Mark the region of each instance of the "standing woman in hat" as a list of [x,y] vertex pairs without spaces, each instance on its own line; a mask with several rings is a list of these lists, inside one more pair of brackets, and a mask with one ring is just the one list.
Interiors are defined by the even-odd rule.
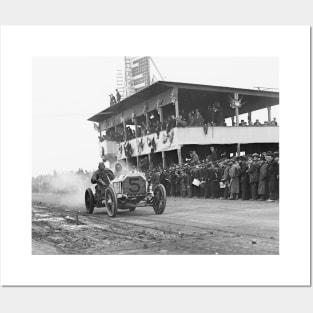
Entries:
[[235,159],[232,166],[229,171],[229,175],[231,179],[230,186],[231,197],[228,199],[233,200],[238,200],[239,196],[240,181],[240,177],[241,169],[240,167],[237,159]]

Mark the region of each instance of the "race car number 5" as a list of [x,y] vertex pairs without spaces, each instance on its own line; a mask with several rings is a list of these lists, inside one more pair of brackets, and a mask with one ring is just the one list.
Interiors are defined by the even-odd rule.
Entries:
[[128,190],[132,193],[135,193],[140,191],[140,184],[138,182],[139,178],[137,177],[133,177],[129,178],[129,185],[132,187]]

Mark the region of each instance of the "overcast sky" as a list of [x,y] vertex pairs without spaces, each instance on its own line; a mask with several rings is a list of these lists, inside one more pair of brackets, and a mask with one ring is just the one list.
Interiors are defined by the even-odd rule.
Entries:
[[[32,171],[33,175],[50,173],[54,170],[60,171],[75,170],[79,168],[90,170],[96,168],[100,160],[97,134],[94,130],[92,122],[87,121],[87,118],[109,106],[109,94],[114,92],[116,85],[116,69],[123,69],[124,57],[102,57],[82,58],[75,57],[71,58],[33,58],[33,90],[32,152]],[[257,86],[271,88],[279,88],[279,71],[278,58],[201,58],[183,57],[169,58],[153,57],[165,80],[192,83],[245,88],[253,88]],[[261,122],[267,119],[266,109],[252,115],[253,120],[259,118]],[[272,117],[278,117],[278,105],[272,108]]]

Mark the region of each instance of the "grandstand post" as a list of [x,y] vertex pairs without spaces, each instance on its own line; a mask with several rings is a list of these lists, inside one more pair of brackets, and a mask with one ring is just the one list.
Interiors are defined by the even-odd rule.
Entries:
[[178,163],[180,166],[182,164],[181,153],[181,147],[183,146],[179,145],[177,149]]
[[268,121],[270,124],[271,120],[271,106],[269,106],[268,108],[267,106],[268,114]]
[[165,151],[162,151],[162,164],[164,170],[166,167],[166,162]]

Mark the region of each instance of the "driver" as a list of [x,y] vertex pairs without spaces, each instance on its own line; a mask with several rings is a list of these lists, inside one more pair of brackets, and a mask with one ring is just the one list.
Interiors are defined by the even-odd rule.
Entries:
[[97,184],[96,189],[96,193],[100,193],[100,195],[104,194],[105,189],[109,186],[111,180],[115,179],[114,178],[113,172],[110,169],[106,168],[104,162],[99,162],[98,169],[98,170],[94,172],[91,179],[91,183],[93,184]]

